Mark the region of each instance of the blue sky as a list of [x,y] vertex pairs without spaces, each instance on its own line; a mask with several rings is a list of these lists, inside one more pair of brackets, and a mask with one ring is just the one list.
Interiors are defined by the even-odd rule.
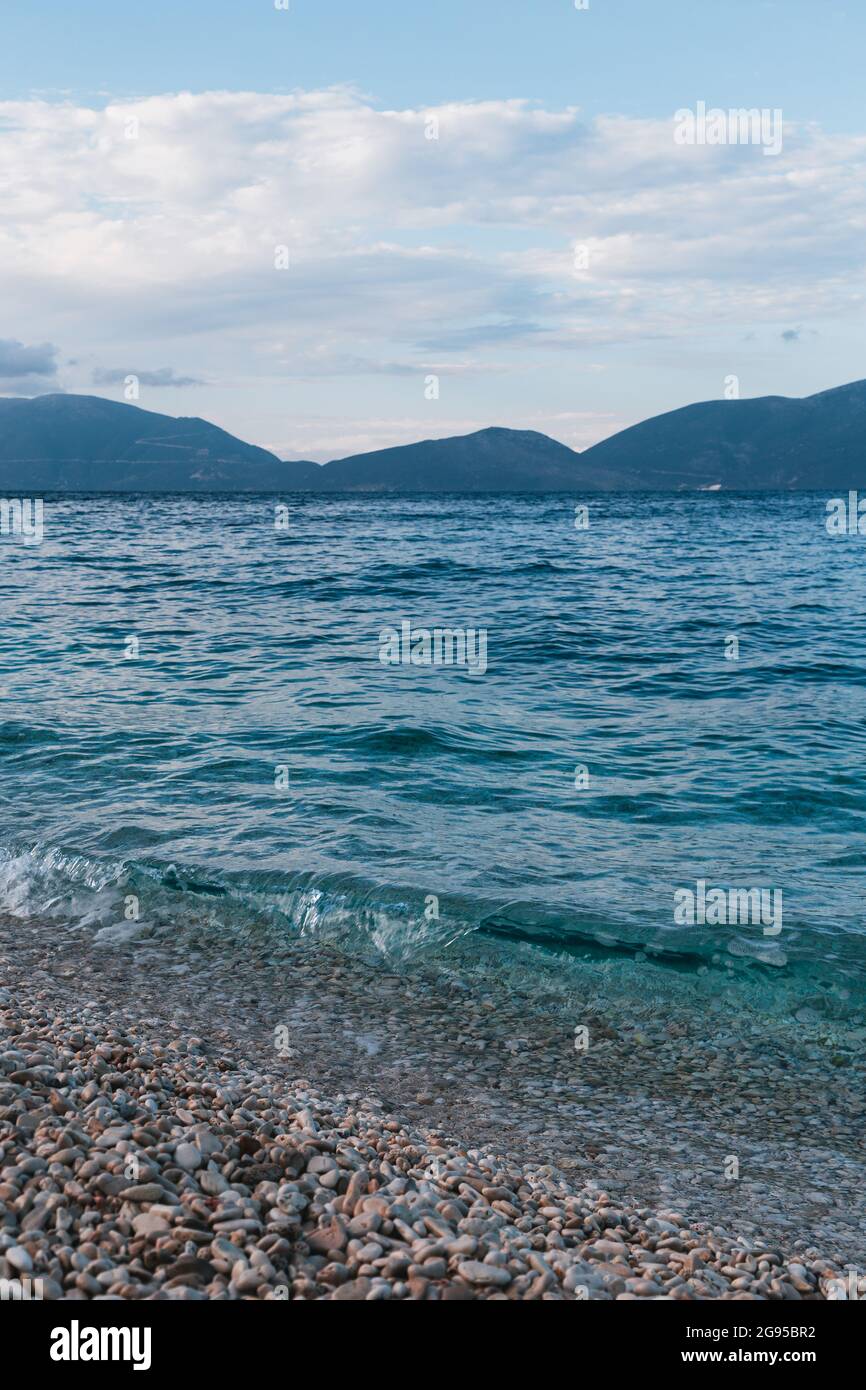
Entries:
[[346,84],[360,85],[378,104],[415,105],[473,98],[529,97],[553,105],[579,104],[589,115],[613,112],[659,117],[702,96],[712,104],[783,106],[792,121],[820,120],[827,128],[847,129],[864,105],[862,71],[854,56],[866,49],[866,6],[813,0],[729,0],[721,5],[692,0],[591,0],[588,12],[576,12],[572,0],[293,0],[288,13],[275,15],[272,0],[150,0],[140,4],[109,0],[4,0],[0,81],[4,95],[22,97],[37,91],[72,91],[85,96],[132,96],[190,88],[281,91]]
[[[125,376],[138,375],[141,405],[174,414],[199,414],[288,456],[324,457],[494,424],[543,429],[578,448],[646,415],[722,393],[727,377],[739,376],[742,394],[803,394],[866,375],[862,328],[864,240],[864,6],[747,0],[712,5],[683,0],[595,0],[582,12],[569,0],[443,0],[429,5],[388,0],[293,0],[287,14],[267,0],[152,0],[147,4],[4,0],[0,86],[0,391],[10,394],[62,389],[122,397]],[[676,149],[671,134],[673,112],[697,104],[782,110],[785,151],[773,160],[757,148]],[[272,264],[277,245],[286,245],[291,266],[282,275]],[[576,274],[572,260],[577,246],[588,247],[589,268]],[[432,400],[424,383],[440,378]]]

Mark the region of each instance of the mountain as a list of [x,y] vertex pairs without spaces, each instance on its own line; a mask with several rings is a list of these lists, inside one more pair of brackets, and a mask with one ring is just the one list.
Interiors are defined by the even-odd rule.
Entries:
[[7,494],[54,490],[181,491],[448,491],[558,490],[573,487],[580,457],[562,444],[536,432],[489,428],[464,437],[429,441],[347,458],[323,466],[309,461],[282,462],[268,451],[245,443],[201,419],[170,417],[102,398],[56,394],[32,398],[0,398],[0,490]]
[[602,488],[675,490],[719,487],[723,490],[843,489],[866,486],[866,381],[860,381],[803,398],[772,397],[700,403],[660,415],[616,434],[580,455],[583,464],[590,467]]
[[0,398],[0,486],[6,493],[42,490],[199,491],[284,488],[287,469],[293,472],[294,486],[303,486],[320,468],[314,463],[285,464],[265,450],[245,443],[199,418],[175,418],[97,397],[54,394],[32,398]]
[[581,456],[562,444],[538,432],[491,428],[463,436],[432,440],[375,451],[330,462],[321,468],[320,489],[331,491],[379,491],[398,488],[405,491],[549,491],[566,490],[576,485]]
[[672,490],[842,490],[866,487],[866,380],[803,398],[771,397],[695,404],[658,416],[624,430],[580,454],[539,432],[493,428],[458,437],[430,440],[348,457],[322,465],[307,461],[282,462],[272,453],[243,442],[200,418],[174,418],[96,397],[68,395],[0,399],[0,495],[31,495],[38,491],[296,491],[378,493],[386,491],[433,492]]

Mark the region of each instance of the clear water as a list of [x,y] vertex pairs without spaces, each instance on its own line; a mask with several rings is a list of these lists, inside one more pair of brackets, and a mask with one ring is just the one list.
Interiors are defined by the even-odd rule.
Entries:
[[[127,898],[139,899],[142,930],[195,921],[218,933],[263,926],[276,933],[320,933],[388,961],[471,948],[475,933],[552,950],[634,975],[718,970],[728,989],[813,992],[862,1005],[866,960],[863,872],[866,856],[866,538],[828,536],[823,496],[589,497],[589,529],[574,529],[575,497],[47,497],[42,545],[0,537],[2,626],[0,909],[95,931],[123,924]],[[473,626],[487,632],[487,670],[381,664],[380,631],[409,618],[415,627]],[[673,893],[702,879],[721,888],[767,887],[783,894],[783,932],[769,938],[759,925],[676,925]],[[288,505],[288,531],[275,528],[276,503]],[[725,659],[728,636],[739,637],[739,661]],[[576,767],[588,768],[589,786],[575,788]]]

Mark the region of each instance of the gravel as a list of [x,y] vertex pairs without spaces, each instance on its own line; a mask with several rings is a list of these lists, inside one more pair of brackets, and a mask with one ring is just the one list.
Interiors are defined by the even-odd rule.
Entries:
[[442,1300],[821,1299],[846,1272],[838,1257],[798,1240],[797,1248],[751,1229],[739,1232],[661,1205],[621,1199],[556,1167],[445,1134],[441,1127],[412,1121],[359,1092],[327,1092],[308,1079],[240,1060],[237,1051],[221,1051],[191,1031],[167,1042],[165,1030],[104,1000],[75,1004],[39,982],[20,979],[0,997],[0,1279],[28,1278],[45,1299],[89,1299],[438,1301]]

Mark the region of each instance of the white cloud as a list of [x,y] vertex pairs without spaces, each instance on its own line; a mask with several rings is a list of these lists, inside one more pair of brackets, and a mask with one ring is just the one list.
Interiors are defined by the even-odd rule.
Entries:
[[[786,129],[783,154],[769,161],[757,147],[677,147],[672,122],[609,117],[586,123],[575,109],[550,112],[524,101],[454,103],[429,110],[379,111],[354,91],[336,90],[288,95],[220,92],[158,96],[99,109],[37,101],[0,103],[0,295],[7,333],[49,335],[81,361],[81,379],[67,370],[66,389],[81,389],[99,361],[173,361],[171,380],[156,372],[153,388],[202,379],[227,386],[254,378],[273,418],[281,383],[327,378],[378,378],[382,392],[401,378],[432,371],[468,382],[547,370],[549,364],[662,338],[681,343],[708,325],[740,335],[757,322],[782,330],[861,313],[866,252],[866,138],[826,136],[818,128]],[[576,271],[574,245],[587,247],[588,264]],[[274,267],[277,247],[288,248],[289,269]],[[342,426],[335,419],[332,445],[323,449],[339,453]],[[384,397],[365,420],[388,419]],[[431,116],[438,121],[439,139],[424,137]]]
[[97,368],[93,374],[93,383],[99,385],[123,385],[130,376],[135,376],[139,385],[168,388],[185,388],[205,384],[198,378],[179,376],[170,366],[153,370],[139,370],[128,368]]

